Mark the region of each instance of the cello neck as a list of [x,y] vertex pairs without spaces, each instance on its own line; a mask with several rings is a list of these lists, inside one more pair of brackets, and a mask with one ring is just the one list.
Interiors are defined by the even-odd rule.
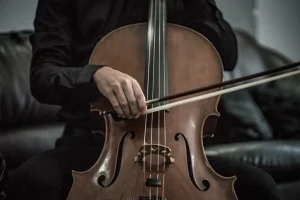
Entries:
[[[168,95],[168,71],[167,66],[166,35],[167,13],[166,0],[150,0],[149,11],[148,29],[147,36],[147,46],[146,53],[147,51],[146,60],[144,86],[144,91],[146,99],[153,99],[161,97]],[[163,105],[169,102],[160,102],[151,106],[154,107]]]

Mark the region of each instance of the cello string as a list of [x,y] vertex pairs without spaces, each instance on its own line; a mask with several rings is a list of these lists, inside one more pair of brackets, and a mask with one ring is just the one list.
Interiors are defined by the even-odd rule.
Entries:
[[156,112],[167,109],[171,108],[190,103],[209,98],[216,96],[233,92],[251,87],[262,84],[281,79],[300,74],[300,70],[296,71],[287,73],[269,78],[264,79],[262,80],[256,81],[242,85],[237,86],[226,89],[221,90],[219,91],[206,94],[191,98],[190,98],[172,103],[161,106],[147,110],[146,113],[151,113]]
[[[167,9],[166,6],[166,0],[163,0],[163,5],[162,5],[164,13],[163,14],[162,18],[163,28],[162,33],[164,34],[163,37],[163,42],[162,40],[163,46],[164,48],[162,54],[163,52],[163,58],[164,74],[163,79],[164,77],[164,96],[166,96],[166,88],[167,82],[166,77],[167,73],[166,52],[166,44],[167,46],[165,39],[166,41],[166,30],[165,30],[167,25],[166,18]],[[162,183],[163,181],[162,188],[162,197],[164,197],[165,183],[164,179],[165,177],[165,171],[166,167],[165,163],[166,163],[165,155],[164,154],[163,167],[163,178]],[[164,125],[163,123],[164,131],[164,145],[166,148],[166,113],[167,112],[163,111],[163,117]]]
[[[162,64],[161,59],[162,61],[161,54],[162,47],[161,44],[161,36],[162,16],[161,16],[163,11],[162,10],[162,0],[159,0],[158,7],[158,21],[159,25],[158,26],[158,59],[158,78],[159,76],[158,83],[158,94],[160,98],[161,94],[160,96],[161,89],[161,70]],[[160,112],[158,112],[157,115],[158,119],[157,128],[157,143],[158,147],[157,151],[159,154],[160,136]],[[156,176],[158,180],[159,178],[159,165],[160,157],[158,153],[157,158],[157,171]],[[156,191],[156,195],[158,198],[159,194],[159,187],[157,187]]]
[[[150,82],[149,84],[150,78],[150,67],[153,54],[152,52],[153,44],[153,15],[154,5],[153,0],[150,1],[149,15],[148,34],[148,48],[147,46],[148,51],[148,55],[147,72],[147,84],[146,99],[149,99],[149,88]],[[147,130],[148,114],[146,114],[145,119],[144,141],[143,149],[144,155],[146,151],[145,147],[147,138]],[[144,183],[146,180],[146,161],[144,156],[142,163],[143,161],[144,177]],[[143,184],[144,192],[144,196],[146,196],[146,193],[145,184]]]
[[[161,48],[160,43],[161,38],[160,31],[160,22],[161,24],[160,13],[161,13],[160,6],[161,3],[160,0],[158,0],[158,6],[157,11],[158,9],[158,27],[157,25],[158,31],[158,63],[158,79],[156,79],[158,82],[158,93],[156,94],[159,94],[158,97],[160,97],[160,73],[161,64],[160,59],[161,59],[160,52]],[[159,117],[160,112],[158,112],[157,115],[158,124],[157,125],[157,144],[159,145]],[[156,197],[158,197],[158,186],[156,189]],[[156,178],[159,179],[159,175],[160,174],[156,173]],[[159,159],[159,157],[157,157],[157,162]],[[157,173],[158,171],[158,165],[157,166]],[[158,164],[158,162],[156,163]]]
[[[155,0],[154,18],[153,31],[153,46],[152,53],[153,51],[152,74],[152,98],[154,98],[155,79],[155,66],[156,52],[157,44],[156,46],[157,29],[156,31],[157,25],[157,10],[158,0]],[[150,164],[149,169],[150,173],[149,175],[151,180],[152,176],[152,159],[153,139],[153,123],[154,113],[151,113],[151,118],[150,137]],[[149,196],[151,200],[152,192],[151,187],[149,189],[150,191]],[[154,105],[151,105],[152,109],[154,108]]]

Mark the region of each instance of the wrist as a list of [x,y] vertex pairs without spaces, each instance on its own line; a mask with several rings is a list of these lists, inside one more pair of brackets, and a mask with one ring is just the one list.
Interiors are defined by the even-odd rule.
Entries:
[[96,70],[92,77],[92,81],[95,83],[97,83],[98,77],[99,77],[99,73],[103,72],[101,71],[108,69],[106,68],[111,68],[107,66],[102,66],[102,67]]

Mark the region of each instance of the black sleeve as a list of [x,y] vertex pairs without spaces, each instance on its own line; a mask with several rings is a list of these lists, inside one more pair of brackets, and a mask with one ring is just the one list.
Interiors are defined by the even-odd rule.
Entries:
[[[230,71],[234,69],[236,65],[238,56],[238,52],[237,41],[236,36],[232,28],[228,22],[223,18],[223,15],[216,5],[215,0],[208,0],[209,2],[213,7],[212,12],[213,12],[215,16],[214,20],[210,21],[208,21],[208,25],[215,28],[211,28],[215,31],[214,37],[217,38],[215,42],[215,45],[220,54],[221,57],[223,61],[224,66],[224,70]],[[215,26],[214,22],[216,22]]]
[[31,35],[30,40],[33,48],[32,52],[31,73],[31,91],[33,96],[40,102],[50,104],[63,105],[80,102],[87,103],[99,96],[100,93],[92,80],[92,76],[101,66],[96,65],[78,66],[70,66],[72,53],[73,31],[76,23],[74,19],[75,14],[72,0],[39,0],[37,8],[36,15],[34,22],[34,33]]
[[234,32],[232,28],[228,22],[223,18],[223,14],[217,6],[214,0],[197,0],[198,6],[194,4],[193,7],[191,3],[190,11],[196,13],[195,15],[188,20],[189,25],[209,39],[215,47],[220,55],[223,63],[224,70],[230,71],[233,70],[237,62],[237,40]]

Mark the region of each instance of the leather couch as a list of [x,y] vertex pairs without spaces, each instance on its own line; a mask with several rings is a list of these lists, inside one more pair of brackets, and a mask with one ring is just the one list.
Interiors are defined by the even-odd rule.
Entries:
[[[299,77],[294,77],[259,86],[258,86],[222,96],[219,107],[220,114],[214,138],[205,138],[205,150],[208,155],[218,157],[224,157],[231,160],[245,162],[264,169],[274,177],[283,200],[298,200],[300,196],[300,106]],[[64,135],[65,125],[57,119],[56,114],[60,108],[59,106],[45,105],[38,102],[31,96],[29,81],[29,70],[31,55],[31,48],[28,37],[32,31],[20,31],[0,34],[0,154],[4,157],[0,157],[0,191],[12,172],[30,157],[48,149],[55,147],[57,139]],[[291,60],[273,50],[259,45],[251,36],[240,30],[236,30],[239,48],[239,59],[235,70],[231,72],[225,72],[225,80],[250,74],[292,62]]]

